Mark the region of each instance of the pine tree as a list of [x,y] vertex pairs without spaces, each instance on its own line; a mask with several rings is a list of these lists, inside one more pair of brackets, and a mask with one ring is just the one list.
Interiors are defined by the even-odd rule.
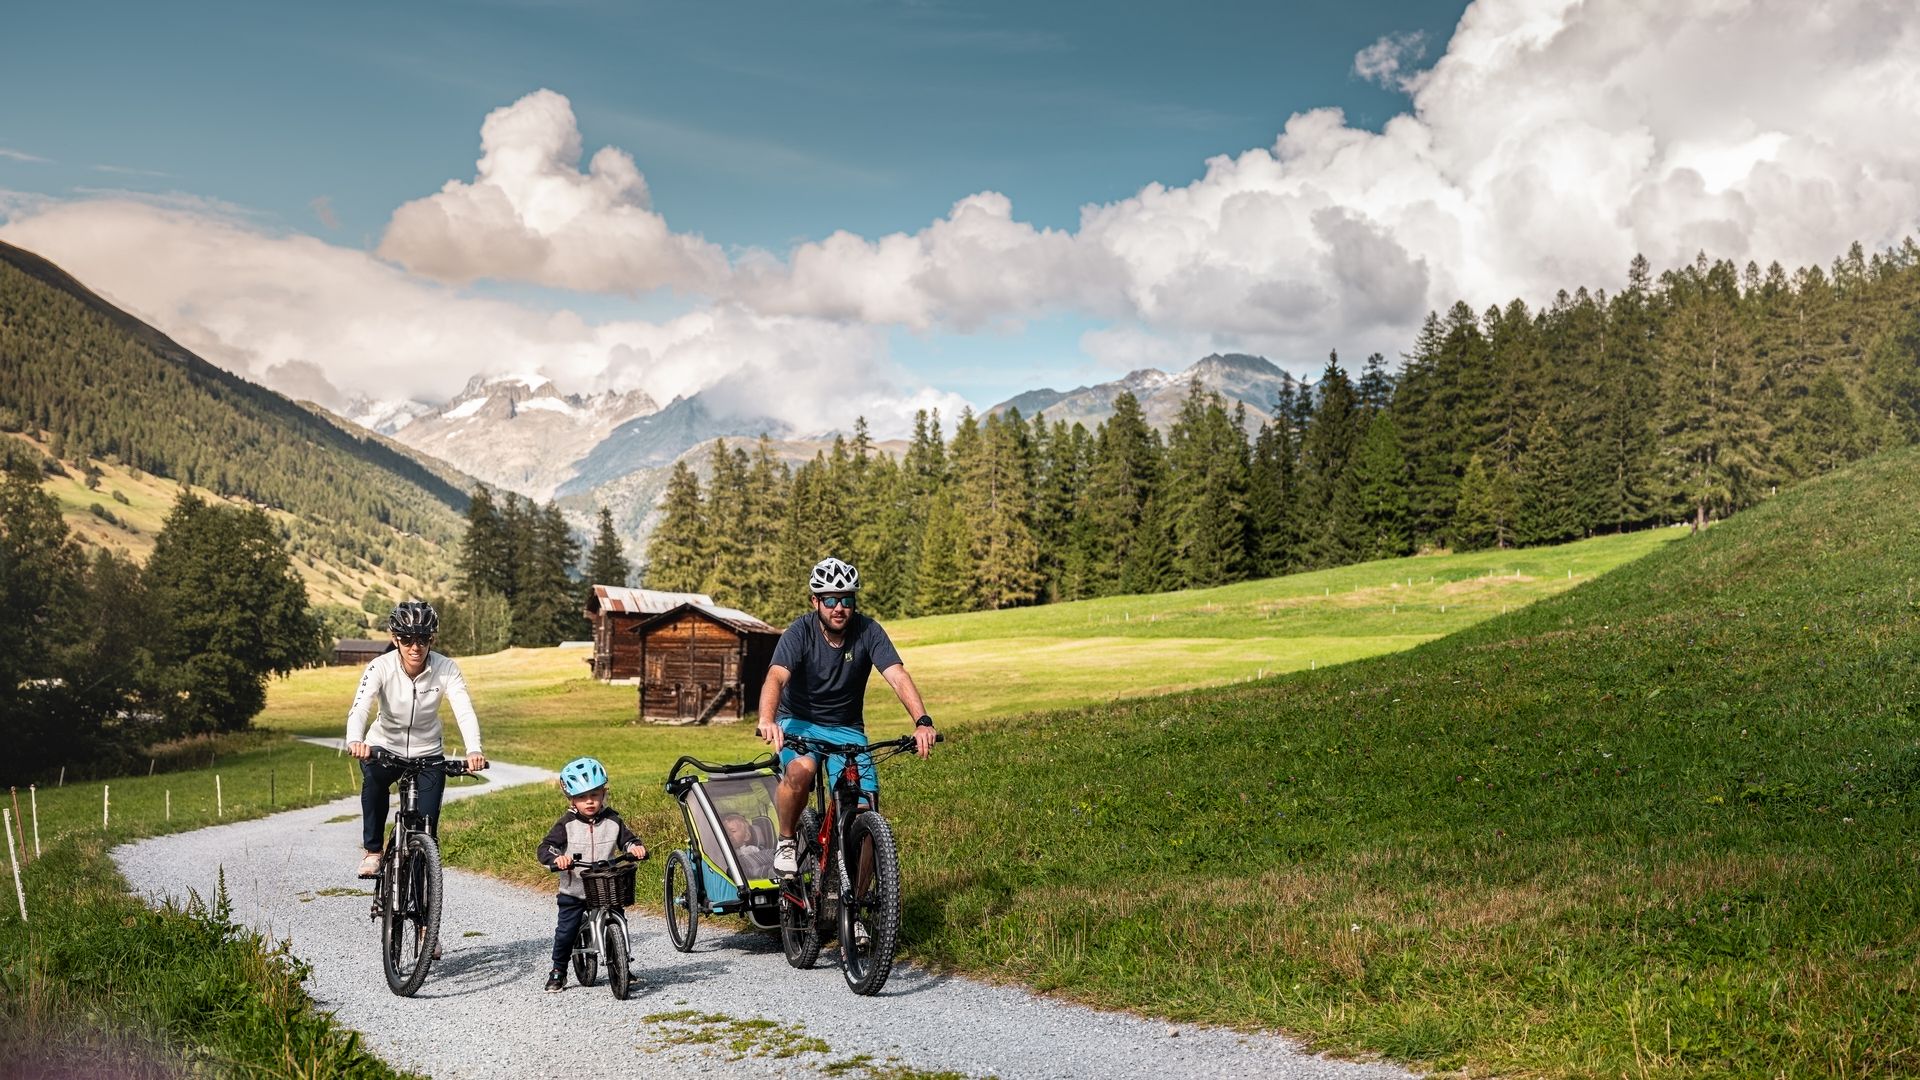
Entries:
[[1079,551],[1076,556],[1085,566],[1088,595],[1104,596],[1121,590],[1124,570],[1132,561],[1132,547],[1143,538],[1142,531],[1162,525],[1147,509],[1161,487],[1164,465],[1158,435],[1147,423],[1136,398],[1124,391],[1114,400],[1114,413],[1097,431],[1093,464],[1074,517],[1086,525],[1076,530]]
[[785,464],[774,459],[768,437],[763,434],[759,439],[747,477],[746,519],[744,527],[747,550],[745,573],[740,589],[742,609],[757,614],[775,612],[774,601],[779,592],[779,568],[788,501],[792,479]]
[[469,596],[484,593],[506,596],[512,591],[513,566],[510,545],[501,515],[487,486],[481,483],[472,490],[466,517],[467,527],[462,543],[459,565],[462,591]]
[[723,438],[715,441],[710,455],[711,468],[704,506],[702,531],[705,573],[698,591],[710,595],[720,604],[737,605],[742,601],[742,586],[750,574],[749,538],[748,534],[749,464],[743,451],[729,448]]
[[677,461],[673,467],[663,500],[663,517],[650,538],[645,576],[648,589],[673,592],[697,592],[707,572],[704,530],[704,508],[698,479],[685,461]]
[[318,658],[324,646],[319,620],[309,611],[305,589],[271,520],[258,510],[239,511],[211,505],[190,494],[178,498],[157,538],[145,572],[160,618],[156,631],[155,662],[173,693],[168,698],[175,717],[190,732],[243,730],[265,705],[265,682],[270,675],[285,674]]
[[1342,565],[1356,557],[1352,547],[1359,524],[1358,509],[1351,496],[1353,490],[1347,476],[1357,442],[1355,394],[1336,354],[1330,353],[1328,363],[1314,389],[1315,409],[1301,440],[1298,506],[1301,526],[1300,565],[1315,567]]
[[922,615],[944,614],[970,610],[974,607],[972,554],[973,542],[964,511],[956,499],[937,500],[932,504],[921,549],[921,559],[915,575],[916,587],[914,611]]
[[1358,541],[1353,545],[1356,560],[1393,558],[1411,554],[1412,547],[1408,521],[1406,470],[1397,425],[1390,410],[1383,409],[1373,412],[1348,473],[1360,529]]
[[1708,265],[1703,254],[1694,268],[1667,277],[1673,311],[1662,330],[1666,383],[1663,394],[1662,448],[1670,466],[1667,480],[1675,502],[1685,509],[1697,532],[1712,516],[1724,515],[1753,498],[1766,473],[1761,456],[1765,427],[1755,403],[1753,372],[1736,306],[1736,285],[1730,263]]
[[588,557],[587,583],[591,592],[591,585],[597,584],[624,587],[629,584],[630,566],[624,555],[623,545],[615,530],[610,509],[603,506],[598,510],[598,530]]
[[1496,546],[1499,536],[1497,497],[1492,479],[1481,456],[1477,453],[1471,456],[1458,487],[1458,502],[1452,517],[1453,543],[1456,549],[1463,551],[1476,551]]
[[510,603],[512,640],[515,645],[532,647],[549,646],[583,637],[587,629],[572,569],[579,561],[579,547],[555,502],[541,509],[528,502],[520,521],[524,545],[518,559],[518,581]]
[[993,414],[979,427],[977,441],[967,437],[973,418],[963,413],[961,429],[956,433],[953,463],[959,482],[959,502],[967,513],[972,539],[973,595],[981,607],[996,609],[1030,603],[1037,597],[1040,580],[1039,553],[1030,529],[1031,502],[1023,444],[1024,424],[1014,412],[1007,420]]
[[1656,348],[1657,317],[1648,261],[1637,254],[1629,266],[1628,287],[1614,297],[1609,307],[1607,345],[1598,382],[1602,423],[1597,437],[1595,482],[1600,496],[1592,526],[1621,532],[1650,523],[1655,517],[1654,471],[1658,382]]
[[1572,471],[1572,455],[1558,427],[1544,415],[1537,417],[1529,430],[1526,448],[1516,466],[1516,517],[1514,533],[1516,542],[1521,545],[1555,544],[1578,537],[1582,532],[1579,494]]
[[1230,418],[1219,395],[1206,390],[1196,378],[1169,433],[1167,454],[1168,478],[1162,489],[1173,554],[1173,581],[1183,587],[1211,586],[1238,580],[1245,574],[1248,454],[1243,431],[1244,411],[1239,412],[1240,423]]

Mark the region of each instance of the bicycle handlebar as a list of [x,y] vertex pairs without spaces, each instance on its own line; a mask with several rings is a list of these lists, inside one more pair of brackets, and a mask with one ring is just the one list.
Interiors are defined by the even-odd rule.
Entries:
[[400,768],[415,773],[438,769],[450,776],[471,775],[465,759],[451,758],[434,759],[428,758],[411,758],[396,754],[384,747],[369,745],[368,760],[377,764]]
[[[651,857],[651,848],[646,855],[638,858],[625,851],[617,852],[612,858],[600,860],[586,860],[577,853],[568,853],[572,859],[567,871],[611,870],[627,865],[635,865]],[[564,872],[560,868],[553,866],[546,866],[550,873]]]
[[[846,756],[891,751],[884,756],[889,756],[912,749],[917,744],[914,735],[909,734],[893,739],[870,743],[829,743],[797,735],[786,735],[783,742],[800,753]],[[936,732],[935,743],[944,742],[944,734]]]

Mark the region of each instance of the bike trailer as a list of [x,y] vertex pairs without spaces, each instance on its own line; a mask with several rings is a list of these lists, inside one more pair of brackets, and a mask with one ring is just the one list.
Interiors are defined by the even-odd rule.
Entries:
[[[779,929],[778,884],[773,875],[772,860],[777,834],[774,794],[778,783],[778,761],[770,755],[745,763],[715,765],[682,756],[670,771],[664,789],[680,803],[689,843],[681,856],[687,880],[679,890],[692,911],[702,914],[743,915],[761,929]],[[675,888],[670,878],[668,902],[673,904]]]

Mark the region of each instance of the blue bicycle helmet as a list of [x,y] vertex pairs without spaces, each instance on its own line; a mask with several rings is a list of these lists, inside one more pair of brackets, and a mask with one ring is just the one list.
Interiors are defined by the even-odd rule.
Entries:
[[561,771],[562,788],[569,797],[576,796],[607,784],[608,778],[605,769],[597,759],[590,757],[580,757],[568,763]]

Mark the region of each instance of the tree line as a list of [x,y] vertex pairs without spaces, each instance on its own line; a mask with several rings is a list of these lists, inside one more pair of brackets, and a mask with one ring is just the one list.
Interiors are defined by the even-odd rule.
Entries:
[[115,773],[152,745],[185,736],[244,729],[264,706],[266,678],[321,659],[326,642],[278,530],[263,512],[225,507],[185,494],[173,505],[145,568],[107,550],[86,554],[71,536],[56,501],[38,486],[46,464],[15,440],[5,440],[0,488],[0,678],[0,727],[12,739],[0,779],[24,784],[71,766],[77,775]]
[[[542,646],[583,638],[589,630],[584,617],[585,591],[576,571],[582,551],[556,502],[543,507],[510,491],[499,495],[483,484],[470,493],[466,527],[458,562],[458,594],[434,600],[442,618],[441,647],[451,654],[480,654],[511,646]],[[624,584],[628,571],[608,510],[603,509],[589,564],[601,584]]]
[[1315,383],[1281,391],[1261,418],[1195,383],[1165,435],[1150,426],[1133,396],[1120,394],[1111,417],[1091,430],[1036,416],[963,412],[947,440],[938,414],[921,413],[904,455],[877,452],[864,424],[796,468],[775,458],[764,436],[755,448],[715,443],[703,476],[684,460],[673,468],[645,563],[649,588],[700,591],[774,620],[804,608],[807,567],[832,553],[860,567],[867,609],[879,615],[933,614],[1227,583],[1445,547],[1469,549],[1543,544],[1682,521],[1698,527],[1763,499],[1780,486],[1841,467],[1885,447],[1920,441],[1920,248],[1911,240],[1869,257],[1857,243],[1827,270],[1698,260],[1654,277],[1645,258],[1634,258],[1620,292],[1563,291],[1541,311],[1518,300],[1477,313],[1463,302],[1430,315],[1395,371],[1376,353],[1354,378],[1333,353]]

